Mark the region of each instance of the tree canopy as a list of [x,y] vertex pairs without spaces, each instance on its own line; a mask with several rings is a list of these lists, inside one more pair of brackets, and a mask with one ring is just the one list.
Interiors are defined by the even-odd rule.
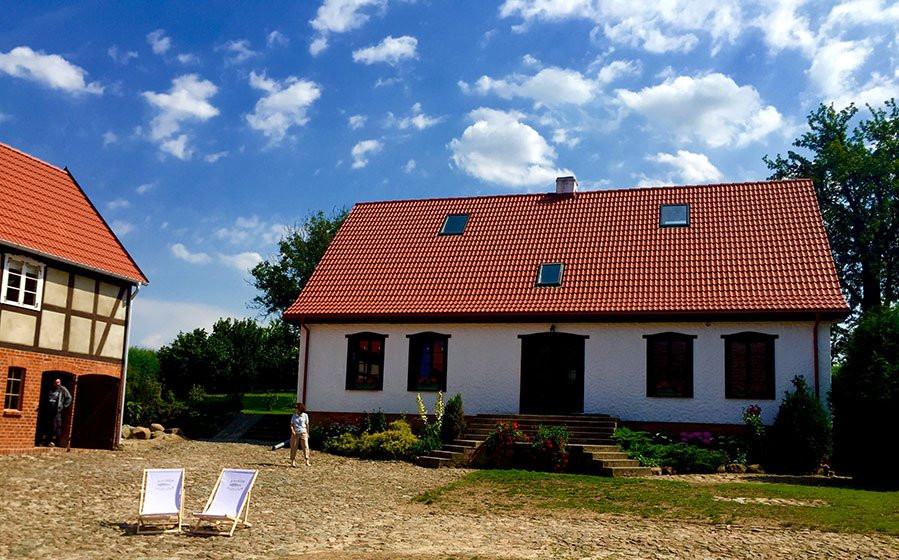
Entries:
[[280,314],[293,303],[309,279],[331,241],[348,214],[347,209],[339,209],[328,215],[321,211],[309,215],[302,225],[292,227],[279,242],[278,258],[274,261],[262,261],[251,270],[254,285],[260,293],[253,298],[253,305],[269,314]]
[[894,100],[889,100],[882,109],[869,107],[871,117],[860,121],[850,132],[849,128],[859,111],[854,105],[838,111],[831,106],[821,105],[808,116],[809,130],[793,142],[794,146],[808,151],[812,155],[806,156],[790,150],[785,158],[778,154],[774,159],[764,158],[775,179],[807,177],[813,180],[841,283],[853,310],[868,310],[897,301],[899,286],[899,170],[899,108]]

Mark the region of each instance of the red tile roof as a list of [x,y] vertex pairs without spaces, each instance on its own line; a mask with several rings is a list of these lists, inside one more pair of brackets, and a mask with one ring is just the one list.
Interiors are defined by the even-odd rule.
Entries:
[[135,283],[148,283],[147,279],[70,174],[65,170],[55,167],[8,146],[0,143],[0,243],[111,275]]
[[[812,183],[806,180],[578,192],[573,195],[537,194],[360,203],[354,207],[300,296],[284,315],[288,319],[377,319],[575,315],[589,317],[657,314],[814,313],[838,315],[847,313]],[[685,204],[690,206],[690,227],[659,227],[660,204]],[[565,263],[561,287],[535,287],[539,264]],[[447,214],[470,213],[467,227],[462,236],[437,235]]]

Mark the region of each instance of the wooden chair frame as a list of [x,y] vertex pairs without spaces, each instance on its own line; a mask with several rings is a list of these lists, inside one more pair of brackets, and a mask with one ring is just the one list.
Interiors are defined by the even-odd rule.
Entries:
[[[190,527],[191,534],[203,534],[232,536],[237,526],[250,527],[251,525],[248,521],[248,513],[252,490],[259,472],[252,469],[222,469],[202,512],[193,514],[197,521]],[[236,515],[213,514],[207,513],[217,494],[226,471],[252,471],[252,476],[245,492],[245,496],[237,509]],[[226,528],[221,528],[219,524],[225,524]],[[208,526],[203,526],[204,521]]]
[[[183,509],[185,492],[184,487],[185,478],[184,469],[144,469],[142,479],[136,533],[141,534],[176,533],[182,531]],[[177,512],[144,513],[144,507],[147,500],[147,490],[148,474],[153,471],[176,471],[180,473],[179,478],[180,487],[178,491],[177,502]]]

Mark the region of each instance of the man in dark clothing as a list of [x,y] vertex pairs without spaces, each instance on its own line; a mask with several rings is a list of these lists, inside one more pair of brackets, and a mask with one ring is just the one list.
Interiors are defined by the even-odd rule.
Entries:
[[63,414],[64,410],[70,406],[72,402],[72,398],[71,394],[66,387],[62,386],[60,379],[55,379],[54,386],[47,395],[48,409],[53,415],[51,440],[48,445],[52,447],[60,443],[60,437],[62,430]]

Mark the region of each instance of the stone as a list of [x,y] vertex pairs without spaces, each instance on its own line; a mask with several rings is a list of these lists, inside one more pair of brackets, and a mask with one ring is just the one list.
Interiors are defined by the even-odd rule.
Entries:
[[726,465],[722,465],[724,464],[720,465],[719,465],[716,471],[717,473],[722,474],[727,472],[726,467]]
[[676,470],[671,466],[663,466],[662,469],[662,474],[667,475],[672,475],[676,474]]
[[133,428],[132,429],[131,437],[135,439],[146,440],[150,439],[151,435],[151,431],[147,428],[138,426]]
[[183,435],[182,429],[175,427],[172,428],[169,428],[165,430],[166,433],[176,435]]
[[165,436],[165,431],[163,430],[152,430],[151,433],[150,438],[152,439],[156,439],[161,438]]
[[650,467],[650,469],[651,475],[662,475],[662,468],[657,466]]
[[152,423],[149,427],[151,431],[160,431],[164,432],[165,430],[164,426],[162,424],[158,423]]
[[121,435],[122,439],[128,439],[132,437],[133,427],[129,425],[123,425]]
[[751,465],[747,465],[747,471],[748,473],[757,474],[764,474],[765,472],[763,468],[760,464],[749,464]]
[[741,474],[747,472],[747,468],[746,465],[739,463],[730,463],[725,466],[726,472],[731,473],[736,473]]

